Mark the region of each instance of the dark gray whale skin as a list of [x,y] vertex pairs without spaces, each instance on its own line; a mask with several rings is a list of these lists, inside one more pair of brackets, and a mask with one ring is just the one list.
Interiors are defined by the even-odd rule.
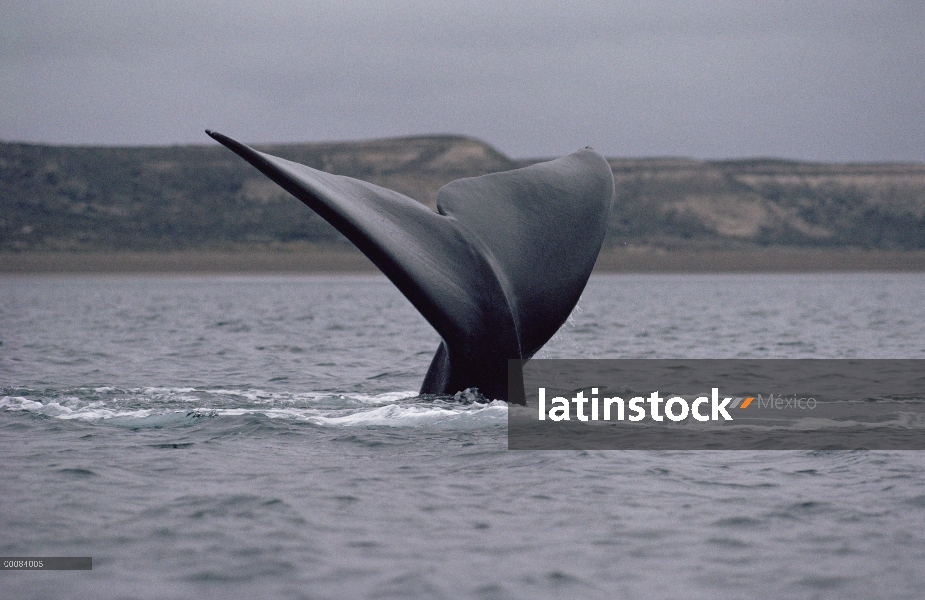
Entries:
[[319,214],[350,240],[393,282],[443,338],[422,385],[421,394],[450,394],[474,387],[487,398],[523,402],[522,396],[508,398],[508,359],[528,360],[552,337],[573,310],[587,282],[602,245],[613,200],[613,175],[607,160],[588,147],[565,157],[520,169],[453,181],[437,191],[437,212],[401,194],[357,179],[326,173],[255,150],[215,131],[205,130],[209,136],[229,148]]

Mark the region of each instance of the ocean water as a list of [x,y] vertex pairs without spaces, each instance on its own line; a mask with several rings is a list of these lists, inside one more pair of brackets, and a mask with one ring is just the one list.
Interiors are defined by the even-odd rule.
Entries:
[[[0,572],[0,598],[922,598],[925,591],[925,452],[828,452],[508,451],[506,404],[470,394],[422,399],[415,393],[438,343],[437,335],[385,278],[376,276],[159,277],[142,276],[19,277],[0,277],[0,554],[6,556],[93,556],[93,571]],[[831,275],[748,275],[594,276],[572,317],[539,356],[550,358],[925,358],[925,274],[835,274]]]

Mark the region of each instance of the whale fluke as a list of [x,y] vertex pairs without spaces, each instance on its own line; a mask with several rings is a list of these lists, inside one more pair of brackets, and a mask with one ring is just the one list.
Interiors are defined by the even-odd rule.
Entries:
[[589,148],[556,160],[520,169],[453,181],[437,191],[437,212],[397,192],[345,176],[334,175],[257,151],[215,131],[205,130],[209,136],[229,148],[327,220],[365,254],[413,304],[443,338],[422,385],[421,394],[450,394],[473,387],[489,398],[508,400],[508,359],[529,359],[552,337],[572,311],[587,282],[603,241],[613,194],[613,175],[607,160]]

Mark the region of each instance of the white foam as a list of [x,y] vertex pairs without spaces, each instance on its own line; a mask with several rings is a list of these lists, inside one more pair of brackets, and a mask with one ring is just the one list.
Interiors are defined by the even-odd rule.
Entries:
[[308,418],[313,423],[321,426],[346,427],[367,427],[371,426],[402,427],[443,426],[460,427],[507,423],[507,403],[496,401],[489,404],[479,404],[450,408],[416,405],[399,405],[395,404],[383,406],[374,409],[341,416],[319,416]]
[[40,402],[33,401],[23,397],[15,396],[5,396],[0,399],[0,408],[4,408],[8,410],[16,411],[29,410],[34,410],[43,406]]
[[351,403],[374,404],[378,405],[392,403],[408,398],[417,396],[417,392],[409,391],[398,391],[371,395],[367,394],[334,394],[322,392],[302,392],[298,393],[280,392],[267,392],[259,389],[247,390],[213,389],[200,391],[208,395],[242,398],[251,402],[266,403],[285,402],[289,403],[302,402],[318,402],[334,400],[343,400]]
[[[44,403],[21,397],[13,397],[7,396],[0,399],[0,408],[15,411],[24,411],[67,420],[71,419],[94,420],[112,418],[118,416],[145,416],[152,411],[141,409],[122,411],[111,408],[107,408],[103,402],[99,401],[85,404],[72,397],[67,397],[59,401],[52,401]],[[68,406],[69,402],[75,406]]]
[[[503,402],[456,404],[441,404],[402,401],[418,396],[414,392],[402,391],[373,394],[349,394],[335,395],[319,392],[287,393],[265,392],[261,390],[197,390],[193,388],[153,388],[121,389],[111,388],[96,388],[115,395],[86,403],[75,396],[62,396],[42,401],[20,396],[5,396],[0,399],[0,409],[28,412],[65,420],[100,421],[116,425],[135,427],[153,427],[186,422],[206,417],[232,418],[250,415],[260,415],[274,419],[290,419],[308,422],[321,427],[474,428],[507,424],[507,404]],[[178,410],[175,403],[178,399],[192,403],[189,408]],[[203,405],[203,394],[216,397],[216,402]],[[228,402],[231,406],[217,406],[221,398],[237,399]]]
[[140,391],[145,394],[184,394],[198,391],[194,388],[174,388],[152,387],[148,387],[144,388],[137,388],[126,390],[132,392]]
[[291,397],[291,395],[268,392],[259,389],[249,390],[214,389],[202,390],[202,393],[211,395],[243,398],[254,402],[265,401],[284,400]]
[[401,400],[418,396],[418,392],[408,391],[398,391],[396,392],[388,392],[374,395],[356,394],[345,396],[355,401],[371,404],[381,404],[397,402]]

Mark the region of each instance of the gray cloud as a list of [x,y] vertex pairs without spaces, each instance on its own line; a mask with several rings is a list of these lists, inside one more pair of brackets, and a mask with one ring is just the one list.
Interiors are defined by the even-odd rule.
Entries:
[[150,144],[206,142],[201,131],[207,126],[250,141],[308,141],[456,132],[479,137],[515,156],[561,154],[589,144],[610,155],[685,155],[699,157],[777,156],[821,160],[925,160],[925,52],[921,43],[925,14],[921,3],[615,2],[286,2],[60,2],[6,0],[0,14],[0,139],[61,143]]

